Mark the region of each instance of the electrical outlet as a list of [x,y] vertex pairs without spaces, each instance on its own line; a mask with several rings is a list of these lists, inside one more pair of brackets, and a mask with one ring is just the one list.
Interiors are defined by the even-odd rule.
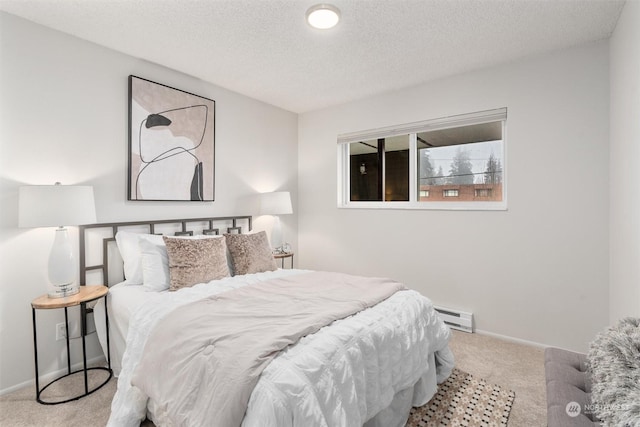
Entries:
[[57,324],[56,325],[56,341],[62,340],[66,339],[66,327],[65,323],[59,323]]

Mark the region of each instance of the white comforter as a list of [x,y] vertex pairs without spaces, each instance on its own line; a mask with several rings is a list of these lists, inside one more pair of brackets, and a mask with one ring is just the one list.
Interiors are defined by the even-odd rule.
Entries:
[[[243,423],[245,427],[326,426],[360,426],[390,404],[397,392],[411,387],[436,366],[430,366],[432,352],[440,352],[442,363],[439,381],[450,374],[453,360],[448,349],[449,330],[436,315],[429,300],[414,291],[398,293],[374,307],[342,320],[337,321],[314,334],[307,336],[278,355],[263,372],[251,396]],[[171,293],[162,293],[143,304],[131,318],[122,368],[108,426],[118,427],[138,426],[145,417],[148,403],[153,420],[160,426],[170,425],[161,410],[155,407],[140,390],[130,385],[131,376],[140,359],[148,336],[159,319],[175,308],[210,295],[276,277],[299,274],[302,270],[279,270],[272,272],[233,277],[217,281],[215,285],[203,284]],[[425,403],[431,396],[421,396],[419,404]]]

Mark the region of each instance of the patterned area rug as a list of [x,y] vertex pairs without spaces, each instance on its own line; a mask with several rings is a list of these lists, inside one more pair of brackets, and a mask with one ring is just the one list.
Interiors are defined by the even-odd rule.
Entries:
[[452,374],[444,383],[439,385],[437,394],[426,404],[421,407],[412,409],[406,427],[449,426],[489,427],[498,426],[506,426],[515,397],[515,393],[496,385],[488,384],[484,379],[478,379],[467,373],[454,368]]

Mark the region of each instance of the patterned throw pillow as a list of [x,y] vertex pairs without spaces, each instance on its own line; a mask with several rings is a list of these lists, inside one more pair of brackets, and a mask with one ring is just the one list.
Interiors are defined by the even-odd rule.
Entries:
[[277,265],[272,253],[267,237],[266,232],[262,231],[254,234],[225,234],[226,243],[230,253],[234,274],[236,275],[256,273],[277,270]]
[[188,239],[175,238],[164,236],[163,238],[167,249],[170,278],[170,291],[174,291],[184,287],[189,287],[199,283],[204,283],[230,276],[227,264],[225,239],[218,238]]

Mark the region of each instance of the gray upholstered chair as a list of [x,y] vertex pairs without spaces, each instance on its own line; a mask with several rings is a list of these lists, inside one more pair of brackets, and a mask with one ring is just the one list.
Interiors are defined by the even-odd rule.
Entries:
[[[545,368],[547,399],[547,417],[548,427],[600,426],[601,424],[592,412],[591,391],[591,383],[586,364],[586,355],[556,348],[546,348],[545,353]],[[571,404],[577,403],[580,407]]]

